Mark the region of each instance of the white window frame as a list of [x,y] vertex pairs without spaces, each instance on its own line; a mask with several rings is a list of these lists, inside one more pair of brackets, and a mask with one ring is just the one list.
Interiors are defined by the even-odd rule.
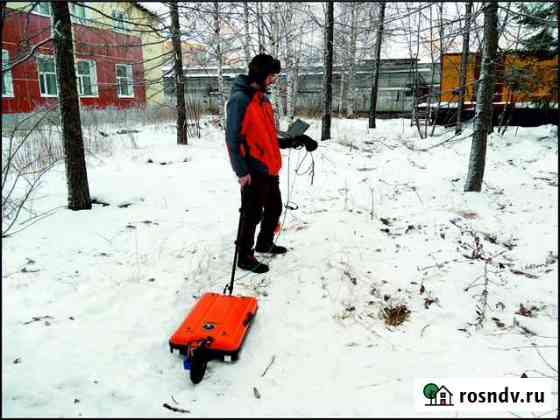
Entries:
[[[117,90],[117,96],[120,98],[134,98],[135,96],[134,87],[133,82],[134,84],[133,71],[133,64],[116,64],[115,67],[116,82]],[[129,88],[131,91],[131,95],[121,95],[120,90],[120,82],[119,84],[120,79],[127,79]],[[126,67],[126,74],[127,74],[126,78],[118,75],[118,66],[122,66]]]
[[[58,85],[58,80],[56,74],[57,70],[56,65],[56,61],[54,57],[55,56],[47,55],[38,55],[37,66],[38,79],[39,83],[40,96],[43,97],[58,97],[59,86]],[[39,60],[42,59],[52,59],[53,61],[54,67],[54,75],[55,79],[56,92],[55,94],[43,93],[41,90],[41,75],[44,74],[53,74],[52,72],[43,73],[40,71]],[[45,86],[49,86],[48,85],[45,80]]]
[[[71,3],[71,11],[70,9],[72,23],[77,23],[83,25],[87,25],[89,22],[87,8],[81,4],[73,3]],[[82,17],[78,16],[75,10],[79,7],[83,10],[84,16]]]
[[[2,96],[4,98],[15,98],[14,94],[13,81],[11,69],[6,71],[2,71],[2,78],[3,78],[2,82],[4,87],[7,88],[5,94],[3,91]],[[8,50],[2,49],[2,65],[8,67],[11,63]],[[9,79],[9,83],[7,82]]]
[[[42,16],[48,17],[52,17],[52,9],[50,3],[51,2],[46,1],[44,2],[39,2],[39,4],[33,9],[32,13],[35,14]],[[45,4],[47,5],[49,9],[49,13],[47,14],[43,12],[39,11],[39,6]]]
[[[50,22],[49,23],[49,27],[50,31],[49,36],[52,37],[54,33],[53,32],[53,14],[52,9],[51,2],[45,1],[43,2],[38,2],[40,3],[33,9],[32,13],[37,15],[40,16],[49,18]],[[49,10],[48,14],[40,11],[39,10],[38,8],[39,4],[44,5],[47,5]]]
[[[76,62],[76,74],[79,96],[82,98],[97,98],[99,97],[98,93],[97,74],[96,62],[92,60],[78,59]],[[91,95],[87,95],[83,94],[83,77],[85,76],[89,77],[91,81],[92,93]],[[90,71],[88,75],[83,75],[79,73],[78,62],[88,62],[90,66]]]
[[[112,31],[127,34],[129,31],[128,26],[128,22],[129,18],[127,13],[123,11],[116,9],[112,9]],[[120,24],[122,26],[116,26]]]

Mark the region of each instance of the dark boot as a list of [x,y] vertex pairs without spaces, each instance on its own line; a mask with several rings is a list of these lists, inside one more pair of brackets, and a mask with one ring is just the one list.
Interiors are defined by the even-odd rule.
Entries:
[[256,246],[255,251],[261,253],[280,254],[284,254],[288,251],[286,247],[276,245],[272,243],[266,244],[257,242]]
[[256,259],[254,255],[250,254],[243,255],[245,256],[240,255],[237,264],[239,268],[250,271],[256,273],[265,273],[269,271],[269,267],[265,264],[260,262]]

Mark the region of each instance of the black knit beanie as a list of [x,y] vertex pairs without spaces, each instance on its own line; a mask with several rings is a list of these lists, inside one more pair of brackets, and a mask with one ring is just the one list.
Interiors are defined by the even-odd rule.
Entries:
[[266,54],[259,54],[254,56],[249,65],[249,73],[248,75],[250,82],[255,82],[262,86],[266,78],[270,74],[275,74],[279,73],[281,69],[281,65],[279,60],[275,59],[270,55]]

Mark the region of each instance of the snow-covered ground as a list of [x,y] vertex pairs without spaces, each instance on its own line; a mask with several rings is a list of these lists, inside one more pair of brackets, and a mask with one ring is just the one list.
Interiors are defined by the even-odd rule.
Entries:
[[[133,143],[115,133],[122,126],[108,129],[115,143],[113,156],[87,158],[91,196],[110,205],[95,205],[91,211],[67,210],[64,164],[59,164],[46,177],[33,199],[34,210],[53,213],[2,242],[2,410],[3,416],[174,417],[338,416],[409,417],[449,415],[414,411],[414,378],[549,376],[557,393],[558,319],[558,188],[556,127],[510,128],[503,137],[494,133],[489,140],[483,192],[463,193],[471,140],[452,141],[433,148],[453,133],[421,141],[407,120],[380,120],[376,130],[367,130],[367,120],[333,120],[333,139],[321,143],[314,155],[313,185],[308,172],[312,159],[303,151],[283,151],[282,194],[300,208],[286,212],[278,243],[289,247],[289,254],[265,258],[272,270],[262,276],[238,270],[234,294],[258,296],[259,310],[237,363],[210,362],[204,380],[194,387],[183,368],[181,356],[169,351],[168,340],[203,292],[220,292],[229,280],[239,208],[239,188],[228,161],[223,133],[209,125],[187,146],[177,146],[173,125],[139,126]],[[411,311],[407,320],[397,326],[386,326],[382,316],[384,308],[403,304]],[[494,256],[487,266],[487,308],[481,303],[486,262],[473,256],[474,234],[481,240],[483,257]],[[320,121],[314,120],[308,133],[319,139]],[[191,412],[178,414],[163,407],[165,403]],[[477,328],[477,308],[483,308],[485,319]],[[458,412],[452,415],[488,416],[493,413]],[[507,418],[528,413],[494,413]]]

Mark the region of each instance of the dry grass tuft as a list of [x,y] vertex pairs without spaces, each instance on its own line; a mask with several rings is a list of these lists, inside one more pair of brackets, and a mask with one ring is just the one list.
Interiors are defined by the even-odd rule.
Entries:
[[393,326],[397,326],[401,324],[410,317],[410,310],[404,305],[398,305],[396,306],[391,306],[383,308],[383,315],[386,325]]

